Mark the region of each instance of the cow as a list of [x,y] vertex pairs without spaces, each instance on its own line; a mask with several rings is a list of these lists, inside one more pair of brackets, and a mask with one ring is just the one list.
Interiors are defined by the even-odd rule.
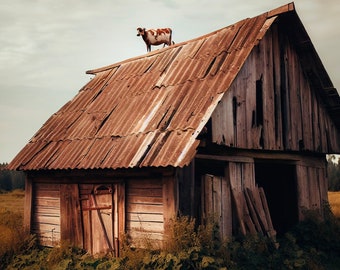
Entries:
[[150,29],[147,30],[144,28],[139,27],[138,29],[137,27],[137,36],[142,36],[147,48],[147,52],[151,52],[151,45],[157,45],[164,44],[163,48],[166,45],[170,46],[171,45],[175,43],[172,40],[172,28]]

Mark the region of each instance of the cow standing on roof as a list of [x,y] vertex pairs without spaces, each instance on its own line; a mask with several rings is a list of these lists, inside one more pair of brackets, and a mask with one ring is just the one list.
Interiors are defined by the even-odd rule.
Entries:
[[146,44],[147,48],[147,52],[151,52],[151,45],[157,45],[164,44],[164,46],[167,45],[169,46],[175,43],[172,40],[172,32],[171,28],[151,29],[146,30],[145,28],[139,28],[141,27],[137,28],[137,36],[142,36],[143,39]]

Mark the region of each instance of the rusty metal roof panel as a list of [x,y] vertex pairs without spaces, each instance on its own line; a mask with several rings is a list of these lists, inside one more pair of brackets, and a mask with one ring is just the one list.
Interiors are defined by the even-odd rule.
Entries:
[[[280,12],[277,11],[246,19],[232,25],[198,38],[117,63],[113,65],[86,72],[96,76],[79,91],[77,95],[48,120],[8,166],[13,169],[33,170],[46,169],[110,169],[152,166],[184,166],[190,163],[195,154],[199,143],[197,137],[225,92],[230,86],[253,48],[263,36]],[[281,12],[291,11],[290,7]]]

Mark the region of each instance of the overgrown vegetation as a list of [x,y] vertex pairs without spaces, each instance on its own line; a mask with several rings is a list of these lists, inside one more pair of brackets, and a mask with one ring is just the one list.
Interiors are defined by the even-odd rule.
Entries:
[[[127,240],[123,241],[120,251],[121,258],[99,257],[88,256],[85,251],[73,247],[66,243],[62,243],[59,247],[51,248],[43,248],[38,246],[35,237],[26,234],[22,229],[22,215],[5,210],[0,212],[0,261],[1,269],[136,269],[222,269],[226,270],[255,269],[337,269],[340,264],[340,223],[331,212],[329,207],[326,207],[326,220],[322,221],[312,213],[308,214],[306,220],[298,225],[278,240],[280,248],[276,248],[269,238],[259,235],[255,236],[239,237],[225,241],[219,240],[219,230],[214,222],[210,222],[205,226],[196,227],[193,219],[183,216],[173,220],[169,226],[169,233],[163,250],[139,249],[133,248]],[[147,243],[151,239],[145,239]]]

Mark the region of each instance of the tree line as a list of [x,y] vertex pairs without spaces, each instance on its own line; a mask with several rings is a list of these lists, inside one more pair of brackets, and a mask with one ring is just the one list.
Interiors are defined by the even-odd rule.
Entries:
[[19,171],[7,170],[6,168],[8,164],[6,163],[0,163],[0,192],[3,191],[10,191],[16,189],[24,189],[25,181],[25,176],[23,172]]
[[340,191],[340,158],[338,158],[334,155],[330,155],[327,159],[328,163],[328,167],[327,171],[328,175],[328,187],[329,191]]

